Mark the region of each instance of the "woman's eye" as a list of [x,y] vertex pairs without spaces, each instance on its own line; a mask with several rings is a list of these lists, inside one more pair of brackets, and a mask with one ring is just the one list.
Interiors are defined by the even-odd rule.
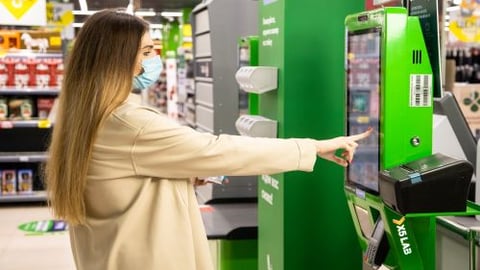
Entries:
[[145,56],[150,56],[152,52],[151,51],[147,51],[142,54]]

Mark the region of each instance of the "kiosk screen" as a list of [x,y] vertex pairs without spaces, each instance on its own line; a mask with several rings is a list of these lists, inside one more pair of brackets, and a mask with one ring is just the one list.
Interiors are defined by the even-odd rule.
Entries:
[[347,43],[347,115],[348,119],[347,126],[347,134],[355,134],[364,131],[369,127],[373,127],[374,131],[368,139],[360,142],[352,164],[348,167],[347,174],[347,181],[348,183],[373,192],[378,192],[379,150],[379,114],[381,58],[380,50],[381,32],[381,28],[372,28],[364,30],[348,32]]

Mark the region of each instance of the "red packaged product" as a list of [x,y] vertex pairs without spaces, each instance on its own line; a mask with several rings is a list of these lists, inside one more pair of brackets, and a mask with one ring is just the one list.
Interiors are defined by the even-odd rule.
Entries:
[[15,86],[15,66],[19,61],[19,59],[9,58],[11,57],[8,57],[4,58],[4,63],[6,67],[7,73],[7,86]]
[[37,107],[38,115],[39,119],[47,119],[54,104],[55,98],[38,98],[37,101]]
[[64,65],[63,59],[58,59],[58,62],[56,74],[56,84],[61,87],[63,79]]
[[15,65],[14,83],[15,87],[20,88],[24,88],[28,86],[29,80],[29,73],[27,65],[25,61],[18,61]]
[[22,60],[22,62],[26,65],[28,73],[28,85],[31,86],[36,86],[36,68],[40,60],[33,58],[27,58]]
[[8,76],[7,67],[5,63],[4,58],[0,57],[0,88],[4,88],[7,86]]
[[63,60],[60,58],[51,58],[46,60],[47,63],[49,68],[50,78],[50,86],[60,86],[63,78]]
[[40,88],[45,88],[49,86],[50,85],[51,77],[49,73],[49,68],[48,63],[45,58],[45,60],[39,61],[36,66],[36,77],[35,75],[36,86]]

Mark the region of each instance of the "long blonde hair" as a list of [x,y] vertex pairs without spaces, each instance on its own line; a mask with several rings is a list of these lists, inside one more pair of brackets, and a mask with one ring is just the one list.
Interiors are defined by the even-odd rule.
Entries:
[[49,203],[56,217],[64,219],[72,225],[83,224],[85,221],[86,211],[84,199],[84,192],[87,181],[87,175],[93,146],[97,132],[103,122],[128,96],[131,91],[136,61],[140,49],[142,37],[148,29],[148,24],[140,18],[114,10],[103,10],[88,18],[78,35],[68,59],[61,91],[59,97],[59,105],[49,150],[49,158],[44,169],[44,175]]

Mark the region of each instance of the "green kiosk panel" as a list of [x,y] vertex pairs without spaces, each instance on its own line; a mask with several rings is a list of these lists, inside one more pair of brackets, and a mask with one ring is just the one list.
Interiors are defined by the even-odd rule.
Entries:
[[473,168],[468,161],[457,160],[438,153],[432,154],[433,83],[434,79],[418,16],[409,16],[405,7],[388,7],[350,15],[345,19],[346,31],[346,124],[347,134],[356,134],[371,126],[375,131],[370,137],[360,143],[353,162],[347,169],[345,183],[345,193],[363,255],[363,269],[436,270],[435,260],[436,216],[445,216],[478,214],[478,207],[466,201]]
[[[346,31],[346,124],[347,134],[356,134],[370,127],[375,130],[370,137],[359,144],[353,163],[347,168],[345,186],[346,196],[363,255],[363,269],[434,269],[434,255],[430,245],[434,238],[434,221],[428,219],[417,222],[412,221],[401,214],[385,205],[379,194],[379,172],[432,155],[432,101],[433,81],[431,68],[418,17],[409,17],[406,8],[389,7],[350,15],[345,19]],[[417,243],[416,233],[421,237]]]
[[408,16],[405,8],[385,8],[346,17],[347,37],[347,118],[347,134],[355,134],[370,126],[374,128],[375,133],[359,146],[354,162],[347,172],[348,182],[378,193],[378,170],[399,165],[431,154],[432,122],[432,74],[418,18]]

